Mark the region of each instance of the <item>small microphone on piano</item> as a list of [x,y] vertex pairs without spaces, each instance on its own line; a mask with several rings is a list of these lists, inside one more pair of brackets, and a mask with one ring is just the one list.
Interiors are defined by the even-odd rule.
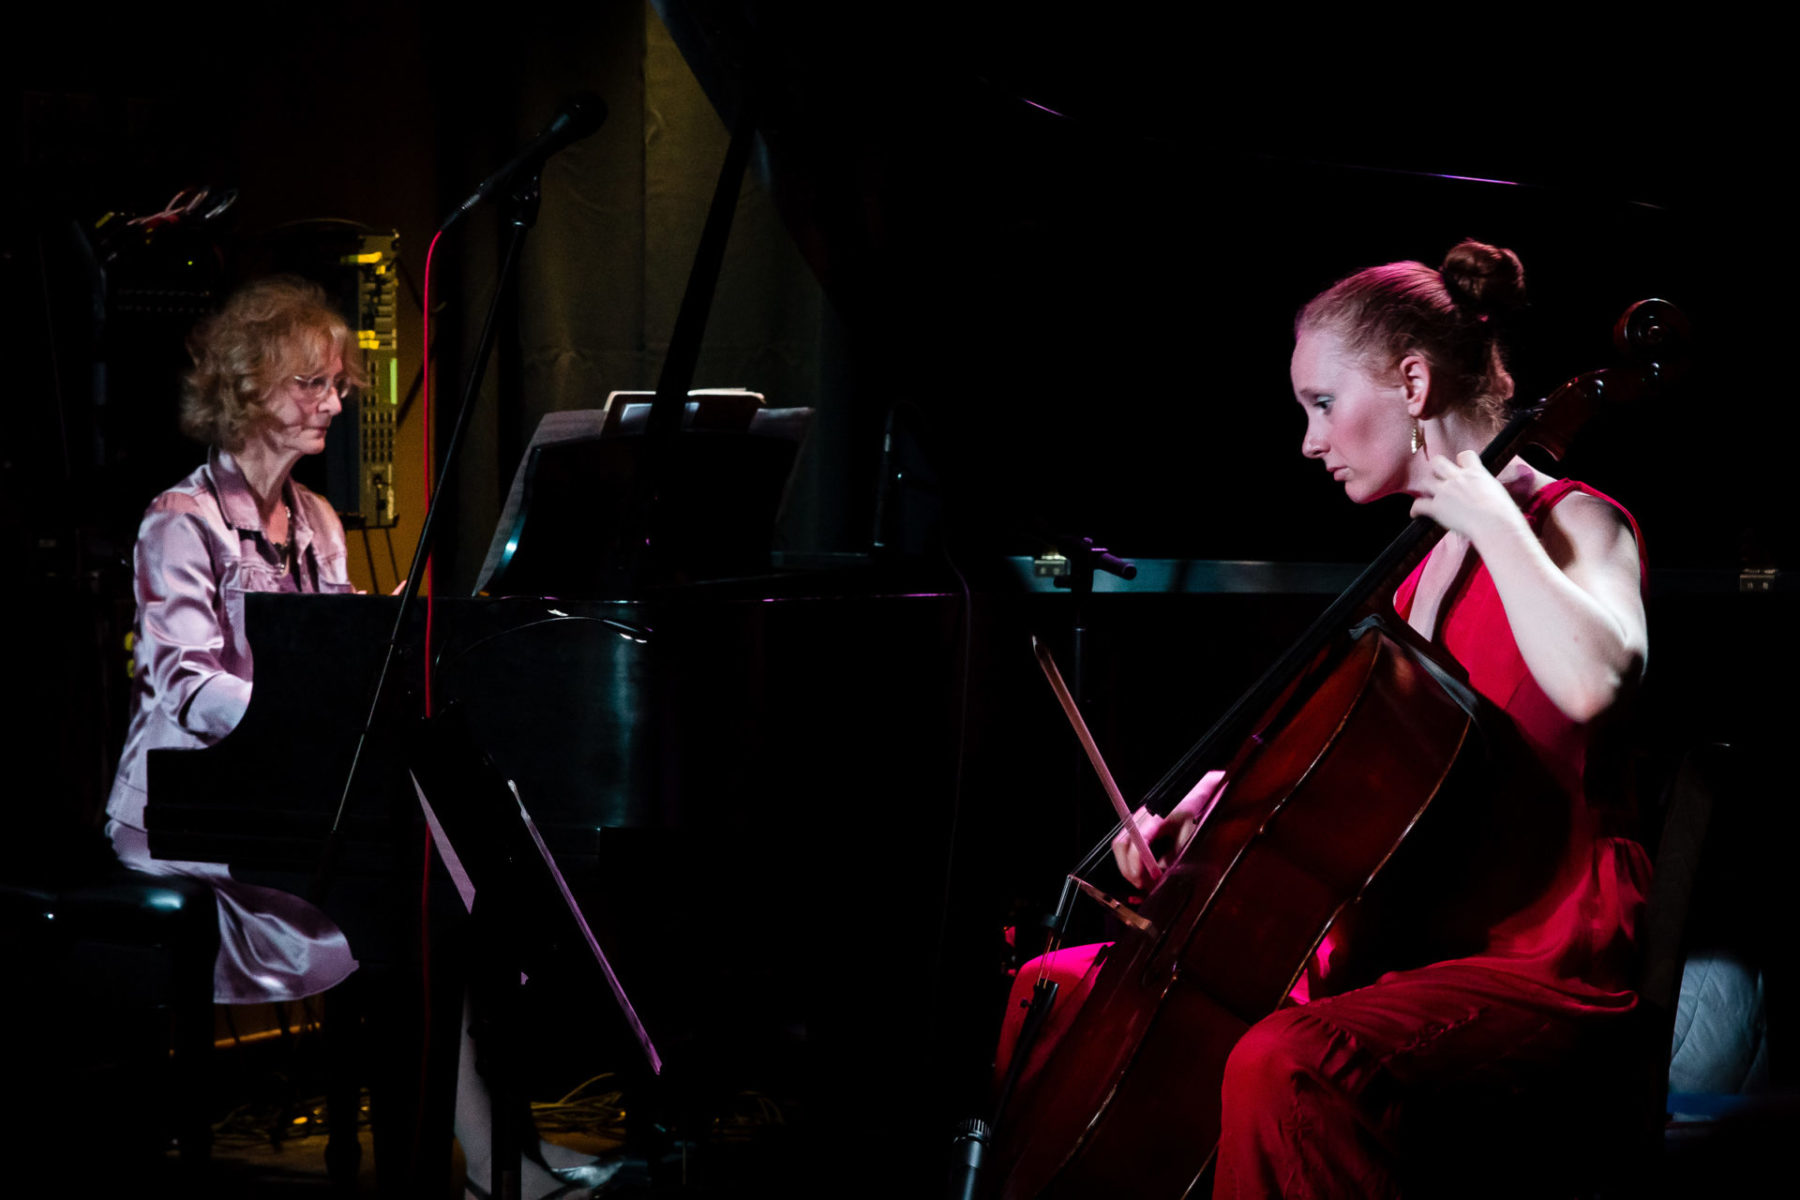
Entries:
[[1095,564],[1097,569],[1117,576],[1128,581],[1134,580],[1138,572],[1134,562],[1111,554],[1102,548],[1096,548],[1094,552],[1096,557]]

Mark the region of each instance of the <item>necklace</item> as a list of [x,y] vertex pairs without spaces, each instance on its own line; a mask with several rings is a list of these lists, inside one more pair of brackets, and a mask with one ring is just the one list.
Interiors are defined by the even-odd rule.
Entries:
[[294,572],[295,562],[292,554],[294,518],[291,507],[284,501],[283,506],[287,536],[283,540],[277,541],[272,538],[267,539],[282,566],[284,574]]

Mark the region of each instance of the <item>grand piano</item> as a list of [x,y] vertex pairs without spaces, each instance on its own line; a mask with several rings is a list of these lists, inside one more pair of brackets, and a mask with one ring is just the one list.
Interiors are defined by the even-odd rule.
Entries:
[[[1235,126],[1217,85],[1194,86],[1167,45],[1128,65],[1095,50],[1085,28],[1023,29],[979,15],[953,37],[916,19],[671,0],[656,9],[725,127],[759,131],[755,175],[827,299],[839,369],[808,402],[822,410],[779,544],[763,570],[657,580],[624,593],[441,597],[437,697],[464,705],[482,748],[519,785],[672,1067],[665,1082],[631,1079],[639,1135],[684,1149],[718,1180],[780,1181],[789,1195],[934,1195],[952,1119],[980,1109],[1008,965],[1032,951],[1063,870],[1111,820],[1030,661],[1031,632],[1069,657],[1081,624],[1080,688],[1128,797],[1144,789],[1404,519],[1403,510],[1351,511],[1298,448],[1284,373],[1297,303],[1350,268],[1401,255],[1434,256],[1465,233],[1516,246],[1543,286],[1518,375],[1535,392],[1603,360],[1605,329],[1628,300],[1700,290],[1688,225],[1630,194],[1513,186],[1499,173],[1528,162],[1522,134],[1413,161],[1281,128],[1306,106],[1285,100]],[[390,609],[383,599],[253,599],[248,612],[259,680],[246,722],[193,766],[153,762],[150,818],[156,852],[292,871],[309,865],[359,711],[320,700],[361,694]],[[1625,499],[1682,564],[1714,565],[1696,517],[1643,464],[1668,443],[1655,413],[1571,466]],[[390,870],[419,845],[397,734],[365,776],[342,872]],[[542,1059],[584,1054],[628,1072],[631,1050],[605,998],[574,967],[544,980]],[[1087,598],[1034,573],[1033,564],[1064,534],[1097,537],[1143,567],[1137,584],[1103,580]],[[236,759],[295,762],[246,823],[217,811]],[[463,497],[464,545],[444,558],[466,578],[492,511]],[[721,1135],[757,1096],[773,1099],[786,1120],[738,1141]],[[583,397],[519,395],[524,412],[582,406]],[[577,294],[580,284],[544,271],[526,287]],[[489,471],[506,478],[514,465],[492,447]],[[403,694],[385,733],[412,718]],[[639,642],[602,618],[654,631]],[[294,756],[296,733],[327,751]]]

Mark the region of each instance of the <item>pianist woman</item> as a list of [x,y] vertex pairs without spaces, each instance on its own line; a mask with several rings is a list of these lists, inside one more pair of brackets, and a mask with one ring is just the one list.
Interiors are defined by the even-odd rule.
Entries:
[[[244,592],[348,593],[345,532],[329,504],[290,477],[298,460],[324,450],[327,430],[350,390],[363,382],[354,338],[321,289],[296,278],[278,277],[249,284],[194,330],[187,345],[194,365],[185,378],[180,415],[182,431],[209,446],[204,465],[152,501],[141,524],[134,557],[137,616],[132,711],[127,740],[108,805],[108,836],[124,864],[152,874],[182,874],[206,881],[217,895],[221,938],[214,983],[216,1002],[234,1004],[292,1000],[325,992],[358,969],[345,935],[324,913],[296,895],[235,880],[224,865],[152,859],[144,830],[146,754],[152,749],[206,747],[230,732],[243,717],[251,695],[251,654],[244,630]],[[485,1190],[491,1157],[488,1093],[474,1069],[473,1046],[464,1034],[454,1128],[464,1152],[471,1195]],[[604,1181],[608,1168],[546,1143],[522,1165],[525,1196],[574,1195],[570,1188]],[[246,797],[253,797],[257,780],[243,780]]]
[[234,880],[225,865],[157,860],[148,855],[144,823],[146,757],[151,749],[205,747],[229,733],[243,716],[251,694],[251,656],[243,624],[243,592],[348,593],[345,535],[329,503],[289,477],[301,456],[319,453],[346,391],[362,382],[354,337],[317,287],[292,278],[275,278],[247,285],[193,332],[187,345],[194,364],[184,381],[180,413],[181,430],[209,446],[204,464],[152,501],[142,521],[134,554],[136,626],[130,724],[108,806],[108,836],[122,861],[141,872],[189,875],[209,882],[218,899],[221,945],[215,972],[215,1000],[229,1004],[292,1000],[321,993],[346,978],[357,966],[343,933],[318,909],[295,895]]

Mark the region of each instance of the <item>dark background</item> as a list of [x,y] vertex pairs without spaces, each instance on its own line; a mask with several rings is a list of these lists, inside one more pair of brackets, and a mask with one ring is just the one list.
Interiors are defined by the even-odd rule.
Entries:
[[[1027,549],[1032,525],[1091,529],[1126,553],[1356,561],[1402,518],[1330,503],[1329,481],[1300,457],[1284,372],[1292,311],[1327,282],[1368,263],[1407,256],[1434,263],[1464,235],[1515,247],[1527,263],[1535,308],[1518,350],[1521,392],[1540,395],[1574,372],[1606,364],[1609,323],[1632,300],[1659,293],[1684,306],[1699,330],[1702,396],[1742,395],[1767,374],[1751,349],[1779,279],[1779,196],[1768,178],[1767,108],[1750,80],[1754,36],[1689,29],[1682,38],[1622,31],[1553,44],[1524,29],[1420,30],[1390,39],[1362,28],[1252,21],[1230,35],[1157,6],[1100,20],[976,4],[954,18],[841,5],[680,4],[670,34],[648,7],[525,4],[506,22],[448,21],[401,4],[323,7],[287,29],[202,5],[177,20],[74,20],[19,41],[10,152],[8,277],[25,378],[44,395],[83,398],[75,318],[46,329],[42,300],[77,276],[66,225],[152,211],[183,185],[235,186],[240,198],[208,261],[182,268],[148,255],[113,270],[184,270],[222,288],[266,265],[268,234],[288,221],[337,216],[395,229],[414,282],[435,221],[579,88],[599,92],[612,111],[601,132],[556,157],[457,493],[470,510],[442,565],[470,579],[523,442],[541,412],[594,404],[613,388],[653,386],[732,116],[755,94],[765,138],[744,192],[697,383],[752,386],[823,412],[784,543],[795,549],[865,549],[879,431],[888,406],[902,404],[957,485],[982,494],[967,521]],[[1658,565],[1737,562],[1744,524],[1779,545],[1785,535],[1752,506],[1636,481],[1668,474],[1660,451],[1692,446],[1693,408],[1640,414],[1628,463],[1608,481],[1655,532]],[[492,210],[456,232],[438,257],[442,363],[467,346],[496,268]],[[1732,421],[1716,466],[1753,487],[1775,444],[1757,406]],[[166,406],[180,351],[166,357],[111,389],[112,406]],[[58,444],[55,406],[35,405],[26,444]],[[129,533],[141,500],[121,495],[106,518]],[[404,301],[401,354],[417,356],[416,315]]]

